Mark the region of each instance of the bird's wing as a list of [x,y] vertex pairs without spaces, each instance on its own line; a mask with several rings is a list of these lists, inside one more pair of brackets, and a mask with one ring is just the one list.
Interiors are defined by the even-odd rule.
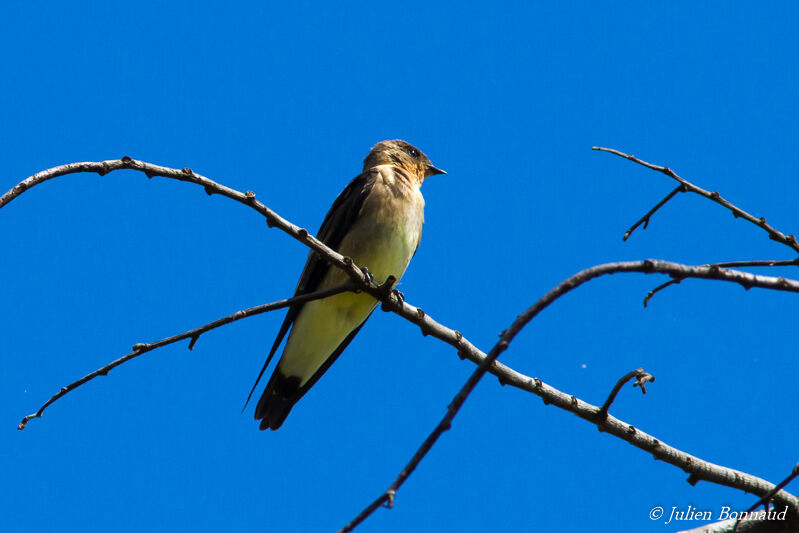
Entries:
[[[374,186],[377,176],[377,170],[369,170],[354,178],[338,196],[328,212],[317,234],[317,238],[332,249],[337,250],[345,236],[350,230],[357,219],[364,201]],[[329,263],[312,250],[309,254],[304,268],[295,291],[295,296],[314,292],[326,275],[330,267]],[[267,358],[248,396],[245,408],[277,349],[304,305],[301,303],[290,306]]]

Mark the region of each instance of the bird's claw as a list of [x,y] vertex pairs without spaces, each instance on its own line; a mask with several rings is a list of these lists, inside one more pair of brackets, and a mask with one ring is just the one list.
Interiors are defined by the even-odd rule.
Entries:
[[365,266],[360,268],[362,269],[361,270],[366,279],[367,283],[370,284],[374,283],[374,277],[367,267]]
[[405,297],[404,293],[400,291],[400,290],[395,288],[391,291],[393,295],[397,298],[400,304],[406,303],[405,302]]

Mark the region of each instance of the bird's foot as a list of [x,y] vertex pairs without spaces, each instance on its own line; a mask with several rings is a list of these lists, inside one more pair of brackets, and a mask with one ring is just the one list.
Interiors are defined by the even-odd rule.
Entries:
[[374,281],[374,277],[367,267],[365,266],[360,268],[362,269],[361,270],[366,279],[366,282],[371,285]]
[[392,293],[398,300],[400,304],[404,304],[405,302],[405,296],[403,292],[402,292],[398,289],[392,289]]

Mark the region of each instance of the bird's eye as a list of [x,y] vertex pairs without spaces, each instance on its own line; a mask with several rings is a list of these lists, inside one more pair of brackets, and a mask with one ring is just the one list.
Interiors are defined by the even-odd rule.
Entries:
[[417,149],[413,148],[409,148],[408,151],[408,152],[413,158],[417,158],[419,157],[419,153]]

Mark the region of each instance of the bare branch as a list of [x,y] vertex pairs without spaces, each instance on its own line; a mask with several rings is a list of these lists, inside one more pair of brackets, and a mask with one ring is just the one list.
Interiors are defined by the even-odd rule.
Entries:
[[625,232],[623,237],[623,241],[627,240],[637,227],[643,223],[643,229],[646,230],[648,226],[651,216],[679,192],[685,192],[685,188],[681,185],[673,190],[668,194]]
[[37,412],[24,417],[18,426],[18,430],[23,430],[31,419],[41,417],[46,408],[70,392],[99,376],[106,376],[110,370],[142,355],[148,352],[190,338],[189,349],[193,349],[194,345],[201,335],[209,331],[241,319],[284,308],[297,303],[302,303],[327,297],[344,292],[354,290],[354,284],[349,282],[344,284],[324,290],[249,308],[232,314],[191,330],[151,343],[137,343],[133,345],[132,352],[121,357],[60,389],[57,393],[41,406]]
[[[732,212],[733,216],[742,218],[766,231],[771,239],[787,246],[799,253],[799,243],[794,235],[785,235],[767,223],[764,217],[758,218],[741,209],[720,196],[718,192],[707,191],[678,176],[673,170],[668,167],[651,164],[636,157],[614,149],[594,146],[592,150],[607,152],[629,160],[652,170],[662,173],[679,182],[686,192],[692,192],[702,196],[724,207]],[[663,200],[663,204],[675,195],[670,194]]]
[[618,380],[605,402],[597,414],[597,416],[601,421],[607,418],[609,409],[622,387],[632,378],[636,378],[634,386],[640,386],[643,394],[646,394],[645,382],[654,382],[655,378],[650,374],[643,371],[643,368],[639,368],[628,373]]

